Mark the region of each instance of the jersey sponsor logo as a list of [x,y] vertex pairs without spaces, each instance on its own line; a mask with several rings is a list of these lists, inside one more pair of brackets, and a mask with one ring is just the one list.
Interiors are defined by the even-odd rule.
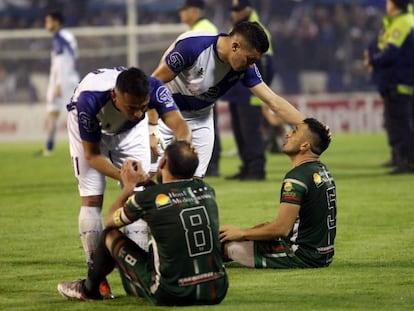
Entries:
[[317,186],[322,182],[322,178],[321,177],[318,173],[314,173],[313,176],[313,180],[316,186]]
[[286,182],[284,185],[283,190],[288,192],[292,191],[293,187],[292,183],[290,182]]
[[225,276],[225,272],[209,272],[198,275],[191,276],[183,278],[182,278],[178,280],[179,286],[187,286],[194,285],[205,282],[211,281]]
[[161,86],[157,89],[156,93],[156,97],[157,101],[162,103],[164,104],[166,108],[171,107],[174,105],[174,101],[172,95],[168,89],[167,90],[166,86]]
[[93,119],[85,112],[81,112],[79,115],[79,122],[84,129],[88,132],[93,132],[97,130],[99,126],[97,121]]
[[163,194],[158,194],[155,199],[155,204],[158,209],[167,207],[167,206],[171,205],[171,201],[169,197],[167,195]]
[[181,71],[184,67],[184,59],[182,55],[178,52],[172,52],[168,57],[168,63],[172,68],[175,71]]

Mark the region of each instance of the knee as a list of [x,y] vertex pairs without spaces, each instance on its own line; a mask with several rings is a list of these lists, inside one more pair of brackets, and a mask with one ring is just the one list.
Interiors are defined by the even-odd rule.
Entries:
[[103,203],[103,195],[95,195],[91,196],[82,196],[81,199],[81,205],[83,206],[102,207]]
[[104,243],[107,249],[110,250],[111,250],[112,243],[119,237],[123,234],[117,229],[115,228],[106,228],[102,233],[102,243]]

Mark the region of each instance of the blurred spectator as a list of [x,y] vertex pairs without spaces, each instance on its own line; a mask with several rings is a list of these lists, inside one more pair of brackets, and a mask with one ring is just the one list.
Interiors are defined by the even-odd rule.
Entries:
[[[278,1],[260,0],[250,0],[269,30],[274,41],[275,56],[274,61],[277,73],[281,81],[281,92],[294,94],[301,91],[299,76],[302,71],[307,70],[322,72],[327,76],[326,90],[330,92],[357,91],[370,91],[374,89],[369,81],[369,77],[363,69],[362,48],[373,39],[381,26],[382,12],[385,1],[372,0],[360,1],[328,1],[319,0],[295,1],[282,0]],[[125,0],[1,0],[0,5],[0,29],[40,28],[43,23],[43,16],[54,7],[65,11],[68,27],[124,25],[126,20]],[[139,24],[176,23],[180,21],[175,9],[185,1],[181,0],[136,0],[138,19]],[[98,51],[101,46],[114,46],[114,55],[106,56],[105,65],[125,63],[125,55],[120,55],[119,50],[126,47],[125,38],[106,36],[104,37],[80,37],[78,42],[86,49],[92,48]],[[224,33],[232,26],[228,18],[227,2],[219,0],[205,0],[204,14]],[[0,49],[9,53],[16,51],[30,51],[31,39],[0,40]],[[41,58],[21,59],[15,56],[19,66],[26,70],[45,70],[38,63],[46,60]],[[98,58],[88,57],[80,63],[81,72],[87,72],[101,65],[102,61]],[[147,66],[150,72],[155,66],[153,62],[154,53],[141,52],[140,61]],[[144,35],[139,35],[141,47],[153,41]],[[10,58],[0,53],[0,63],[9,62]]]
[[16,84],[17,80],[16,75],[12,73],[7,71],[5,67],[1,66],[0,67],[0,102],[8,102],[13,101],[16,91]]

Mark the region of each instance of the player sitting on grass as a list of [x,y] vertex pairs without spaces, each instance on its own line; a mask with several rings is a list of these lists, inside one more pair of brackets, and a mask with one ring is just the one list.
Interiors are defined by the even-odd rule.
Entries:
[[[132,160],[125,160],[121,170],[121,176],[124,187],[121,193],[111,207],[96,251],[93,255],[93,265],[89,268],[87,280],[65,282],[58,284],[58,290],[64,297],[81,300],[91,300],[102,299],[99,290],[99,284],[114,269],[115,265],[119,268],[125,289],[128,294],[143,296],[156,305],[175,305],[218,304],[224,299],[228,286],[228,278],[223,266],[219,236],[218,212],[214,190],[202,180],[192,178],[199,162],[198,157],[193,147],[186,141],[176,141],[167,147],[159,163],[158,179],[162,184],[155,185],[131,196],[136,185],[147,183],[148,177],[140,163]],[[144,250],[117,229],[141,218],[148,222],[153,238],[149,253]]]
[[331,139],[329,129],[315,119],[308,118],[287,134],[282,149],[284,153],[288,155],[294,168],[287,173],[283,181],[278,215],[273,221],[257,225],[248,229],[241,229],[228,225],[220,228],[220,240],[224,243],[225,257],[248,267],[257,268],[312,268],[328,266],[332,262],[334,254],[334,241],[336,233],[336,189],[334,180],[326,166],[319,161],[319,156],[328,148]]

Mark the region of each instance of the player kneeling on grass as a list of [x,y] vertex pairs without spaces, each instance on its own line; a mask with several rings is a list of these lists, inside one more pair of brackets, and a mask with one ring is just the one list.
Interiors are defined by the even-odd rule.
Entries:
[[[98,300],[103,298],[99,292],[99,283],[117,266],[120,272],[124,287],[128,294],[144,297],[156,305],[177,305],[218,304],[224,299],[228,286],[228,278],[223,265],[219,235],[219,219],[214,190],[202,180],[192,178],[199,162],[197,154],[191,145],[184,141],[176,141],[167,147],[159,163],[158,176],[159,184],[148,187],[143,191],[133,194],[136,184],[147,184],[148,177],[139,162],[128,160],[124,162],[121,171],[121,177],[124,187],[109,211],[101,238],[86,279],[72,282],[65,282],[58,284],[58,290],[64,297],[81,300]],[[146,252],[121,232],[118,228],[142,218],[148,223],[152,236],[149,252]]]
[[286,174],[282,184],[279,210],[276,219],[270,222],[260,224],[248,229],[241,229],[229,225],[220,227],[220,240],[224,243],[225,257],[248,267],[257,268],[312,268],[328,266],[332,262],[334,254],[334,241],[336,233],[336,189],[334,180],[326,166],[320,162],[319,157],[329,146],[331,139],[331,135],[328,128],[315,119],[309,118],[287,133],[282,151],[289,156],[293,169]]

